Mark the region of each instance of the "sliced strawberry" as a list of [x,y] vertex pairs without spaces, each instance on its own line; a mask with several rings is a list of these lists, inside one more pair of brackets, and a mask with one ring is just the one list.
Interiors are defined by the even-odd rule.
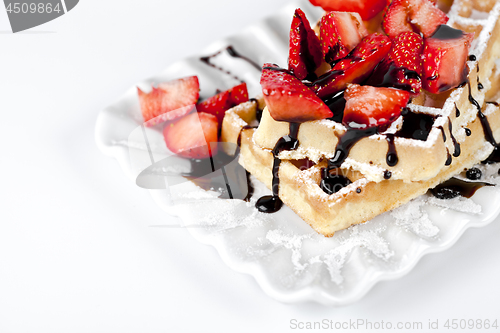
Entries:
[[423,39],[420,35],[413,32],[403,32],[393,39],[393,44],[388,58],[398,69],[396,76],[397,82],[402,85],[408,85],[411,87],[410,92],[413,94],[417,94],[421,91],[422,85],[421,79],[422,73],[422,62],[421,57],[423,49]]
[[225,114],[225,111],[230,108],[229,105],[229,97],[230,95],[229,90],[217,94],[209,98],[202,102],[197,105],[197,112],[203,112],[215,115],[220,125],[221,124]]
[[241,84],[234,87],[229,90],[228,105],[228,109],[240,104],[249,100],[248,94],[247,87],[246,83],[241,83]]
[[323,57],[319,40],[312,28],[304,13],[301,9],[296,9],[292,22],[291,27],[289,43],[289,59],[288,64],[289,68],[294,74],[298,78],[302,80],[312,73],[321,65]]
[[292,75],[286,70],[272,64],[264,64],[260,83],[261,83],[263,93],[266,104],[272,117],[278,121],[296,122],[300,123],[312,120],[317,120],[331,117],[333,114],[323,101],[316,96],[313,92],[298,79]]
[[432,1],[428,0],[409,0],[410,6],[410,15],[411,23],[415,25],[418,30],[422,33],[424,37],[428,37],[432,35],[440,25],[447,23],[449,19],[445,13],[438,8]]
[[311,89],[322,99],[326,99],[338,92],[345,89],[349,83],[359,83],[368,77],[380,61],[386,57],[391,47],[391,41],[388,37],[378,33],[374,33],[365,37],[352,52],[349,57],[343,59],[336,63],[332,69],[313,82]]
[[410,93],[406,91],[392,88],[365,86],[360,86],[356,84],[350,84],[347,88],[344,95],[346,102],[342,123],[351,128],[359,128],[378,127],[378,131],[384,131],[400,114],[403,108],[409,102]]
[[189,106],[196,104],[199,97],[199,83],[196,75],[159,84],[158,88],[153,87],[151,93],[145,93],[138,87],[138,93],[141,110],[145,122],[150,126],[163,121],[173,120],[187,113],[193,109]]
[[379,12],[383,10],[386,4],[386,0],[309,0],[313,5],[322,7],[326,11],[334,11],[355,12],[359,13],[363,20],[368,20],[376,16]]
[[354,12],[327,12],[322,18],[320,22],[320,40],[324,57],[326,62],[331,63],[335,60],[345,57],[358,45],[362,38],[369,34],[359,14]]
[[407,31],[412,31],[421,32],[426,38],[433,34],[439,25],[444,24],[448,21],[448,17],[430,0],[392,0],[384,16],[382,24],[383,29],[386,34],[392,37],[395,37],[401,33]]
[[216,143],[218,140],[218,124],[217,119],[214,115],[205,113],[199,113],[195,112],[187,115],[168,124],[163,130],[164,139],[168,148],[174,153],[180,156],[188,158],[198,159],[210,157],[210,155],[214,156],[217,152],[217,145],[209,143]]
[[456,87],[464,82],[467,78],[468,70],[466,63],[470,46],[474,37],[474,33],[465,33],[462,31],[442,24],[432,37],[425,39],[424,43],[423,60],[423,85],[426,90],[432,93],[440,93]]

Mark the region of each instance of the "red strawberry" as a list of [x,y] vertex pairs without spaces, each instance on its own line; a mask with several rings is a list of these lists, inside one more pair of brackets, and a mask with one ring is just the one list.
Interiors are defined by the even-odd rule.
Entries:
[[392,0],[384,16],[382,26],[387,35],[394,37],[405,31],[414,31],[421,32],[426,38],[433,34],[439,25],[444,24],[448,21],[448,17],[430,0]]
[[233,107],[249,100],[248,95],[248,93],[246,83],[242,83],[239,85],[235,86],[229,90],[228,104],[228,108],[232,108]]
[[202,102],[197,105],[197,112],[203,112],[208,113],[214,115],[217,119],[219,124],[221,124],[225,114],[225,111],[230,108],[229,106],[229,97],[230,95],[229,90],[217,94],[209,98]]
[[468,72],[468,68],[466,63],[470,46],[474,37],[474,33],[465,33],[460,30],[454,29],[446,25],[442,25],[431,38],[427,38],[424,42],[423,61],[423,85],[426,90],[432,93],[440,93],[456,87],[466,80]]
[[422,63],[421,56],[423,49],[423,38],[419,35],[413,32],[403,32],[393,39],[393,44],[390,52],[389,53],[389,59],[398,69],[396,76],[397,82],[402,85],[411,85],[411,94],[417,94],[421,91],[422,85],[421,81],[422,71]]
[[368,20],[376,16],[379,12],[383,10],[386,4],[386,0],[310,0],[311,3],[316,6],[321,6],[324,10],[329,11],[334,11],[355,12],[359,13],[363,20]]
[[144,119],[147,125],[153,125],[160,122],[176,119],[192,110],[192,106],[198,101],[199,95],[199,84],[197,76],[192,76],[164,83],[160,83],[158,88],[153,87],[151,93],[145,93],[138,87],[138,93],[141,110]]
[[345,89],[349,83],[359,83],[369,76],[378,63],[387,55],[391,47],[391,41],[388,37],[378,33],[374,33],[365,37],[352,52],[350,56],[341,60],[328,72],[323,75],[314,82],[311,88],[321,99],[326,99],[338,92]]
[[199,113],[195,112],[185,116],[168,124],[164,129],[163,133],[166,144],[169,150],[178,155],[183,157],[197,159],[205,158],[213,156],[217,153],[217,145],[209,143],[218,142],[218,129],[217,118],[213,115],[205,113]]
[[357,46],[363,37],[369,34],[358,13],[338,12],[327,12],[322,18],[320,24],[320,40],[324,57],[327,63],[331,63],[335,60],[343,58]]
[[197,108],[198,112],[204,112],[212,114],[216,116],[219,122],[220,127],[225,114],[225,111],[241,103],[248,101],[248,95],[246,83],[242,83],[242,84],[235,86],[227,91],[221,92],[213,96],[198,104]]
[[321,65],[323,57],[319,40],[314,31],[311,29],[310,24],[304,13],[301,9],[296,9],[292,22],[291,27],[289,43],[289,59],[288,64],[289,68],[294,74],[298,78],[302,80],[312,73]]
[[410,93],[406,91],[392,88],[365,86],[360,86],[356,84],[350,84],[346,90],[344,96],[346,102],[342,123],[350,128],[359,128],[378,127],[378,131],[384,131],[400,114],[403,108],[409,102]]
[[312,120],[317,120],[331,117],[333,114],[323,101],[316,96],[313,92],[298,79],[285,70],[271,64],[264,64],[260,83],[261,83],[263,93],[266,104],[272,117],[278,121],[296,122],[300,123]]

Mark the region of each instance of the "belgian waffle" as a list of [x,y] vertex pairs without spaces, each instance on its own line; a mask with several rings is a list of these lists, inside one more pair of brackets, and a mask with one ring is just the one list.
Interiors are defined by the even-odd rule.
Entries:
[[[407,117],[401,116],[387,131],[362,139],[353,146],[343,166],[361,172],[371,181],[381,181],[388,170],[394,179],[399,179],[407,182],[433,179],[440,171],[449,167],[460,153],[460,146],[465,140],[470,128],[469,123],[478,117],[478,109],[470,100],[470,96],[482,106],[492,90],[490,78],[496,68],[494,54],[500,54],[500,23],[498,19],[500,11],[500,3],[493,1],[485,2],[477,0],[472,2],[463,0],[454,2],[448,14],[450,18],[449,24],[467,32],[475,32],[475,38],[470,53],[468,84],[449,93],[438,94],[422,93],[407,105],[410,111]],[[324,158],[332,158],[339,139],[347,130],[343,124],[326,119],[301,124],[298,136],[299,146],[296,150],[284,151],[279,154],[279,159],[300,159],[307,158],[317,163]],[[256,145],[264,149],[273,149],[278,139],[287,134],[289,130],[288,123],[275,121],[265,108],[259,127],[253,138]],[[416,138],[412,129],[408,130],[407,124],[414,122],[425,122],[428,128]],[[398,164],[390,163],[390,153],[397,154]],[[484,19],[485,13],[479,13],[486,8],[491,12]]]
[[[346,130],[341,124],[328,120],[314,121],[301,124],[298,134],[299,148],[295,151],[283,151],[277,157],[280,161],[277,177],[279,181],[279,198],[318,232],[326,236],[352,225],[367,221],[379,214],[397,207],[422,194],[444,181],[488,157],[492,152],[500,135],[500,117],[498,89],[500,85],[500,64],[495,63],[495,54],[500,54],[500,24],[498,18],[500,10],[500,2],[489,1],[488,5],[465,1],[454,2],[449,12],[450,24],[468,32],[476,33],[470,54],[475,56],[468,63],[470,71],[467,84],[444,95],[422,94],[409,105],[409,109],[419,117],[425,117],[432,120],[426,140],[421,140],[393,135],[393,148],[398,153],[399,163],[389,167],[387,160],[392,134],[398,132],[402,125],[403,119],[398,120],[384,133],[372,135],[359,141],[351,150],[349,156],[337,171],[342,178],[347,178],[352,182],[333,194],[327,194],[320,188],[321,170],[327,166],[326,159],[331,157],[338,140]],[[289,123],[273,121],[265,107],[258,129],[251,128],[257,117],[258,108],[255,102],[248,102],[226,112],[222,130],[223,141],[238,143],[241,147],[240,164],[268,187],[273,188],[273,149],[280,138],[290,133]],[[486,8],[491,10],[488,15],[481,13]],[[262,109],[263,103],[261,99],[258,104]],[[459,144],[461,153],[456,153]]]

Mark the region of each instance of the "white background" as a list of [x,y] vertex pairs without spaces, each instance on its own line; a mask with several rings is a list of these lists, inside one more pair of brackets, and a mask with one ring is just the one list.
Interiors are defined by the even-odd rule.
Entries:
[[264,294],[252,277],[235,272],[226,267],[214,249],[198,243],[183,229],[151,227],[171,219],[154,204],[146,190],[136,187],[121,171],[116,161],[100,153],[94,142],[94,126],[98,113],[138,81],[158,73],[175,61],[197,53],[212,42],[235,33],[284,6],[287,0],[239,2],[225,0],[201,1],[106,1],[86,0],[80,2],[71,12],[53,21],[22,33],[12,35],[5,10],[0,7],[0,152],[0,332],[292,332],[290,321],[345,321],[363,319],[375,322],[422,322],[426,332],[429,320],[438,320],[441,327],[446,319],[500,319],[500,218],[482,229],[469,229],[449,251],[424,257],[409,275],[398,280],[379,283],[360,301],[350,306],[331,308],[315,304],[281,304]]

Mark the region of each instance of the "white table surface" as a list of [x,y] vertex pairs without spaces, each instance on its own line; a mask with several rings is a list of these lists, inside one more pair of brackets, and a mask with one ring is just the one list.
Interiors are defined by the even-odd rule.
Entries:
[[[153,0],[131,1],[107,1],[83,0],[69,13],[49,23],[18,34],[11,34],[6,12],[0,7],[0,136],[1,140],[0,225],[0,332],[296,332],[290,321],[307,322],[330,320],[341,322],[362,319],[374,322],[423,322],[423,329],[406,331],[427,332],[429,320],[439,320],[440,327],[448,319],[500,319],[500,218],[484,228],[467,230],[458,243],[445,252],[424,257],[408,275],[400,279],[377,284],[361,301],[349,306],[332,308],[313,303],[301,304],[281,304],[264,294],[252,277],[235,272],[226,267],[214,249],[196,242],[185,229],[151,227],[171,219],[156,206],[147,192],[128,180],[115,160],[101,154],[94,143],[94,126],[98,113],[136,82],[160,72],[172,62],[197,53],[213,41],[230,35],[283,7],[287,0],[239,2],[224,0],[179,2]],[[341,331],[372,332],[361,328]]]

